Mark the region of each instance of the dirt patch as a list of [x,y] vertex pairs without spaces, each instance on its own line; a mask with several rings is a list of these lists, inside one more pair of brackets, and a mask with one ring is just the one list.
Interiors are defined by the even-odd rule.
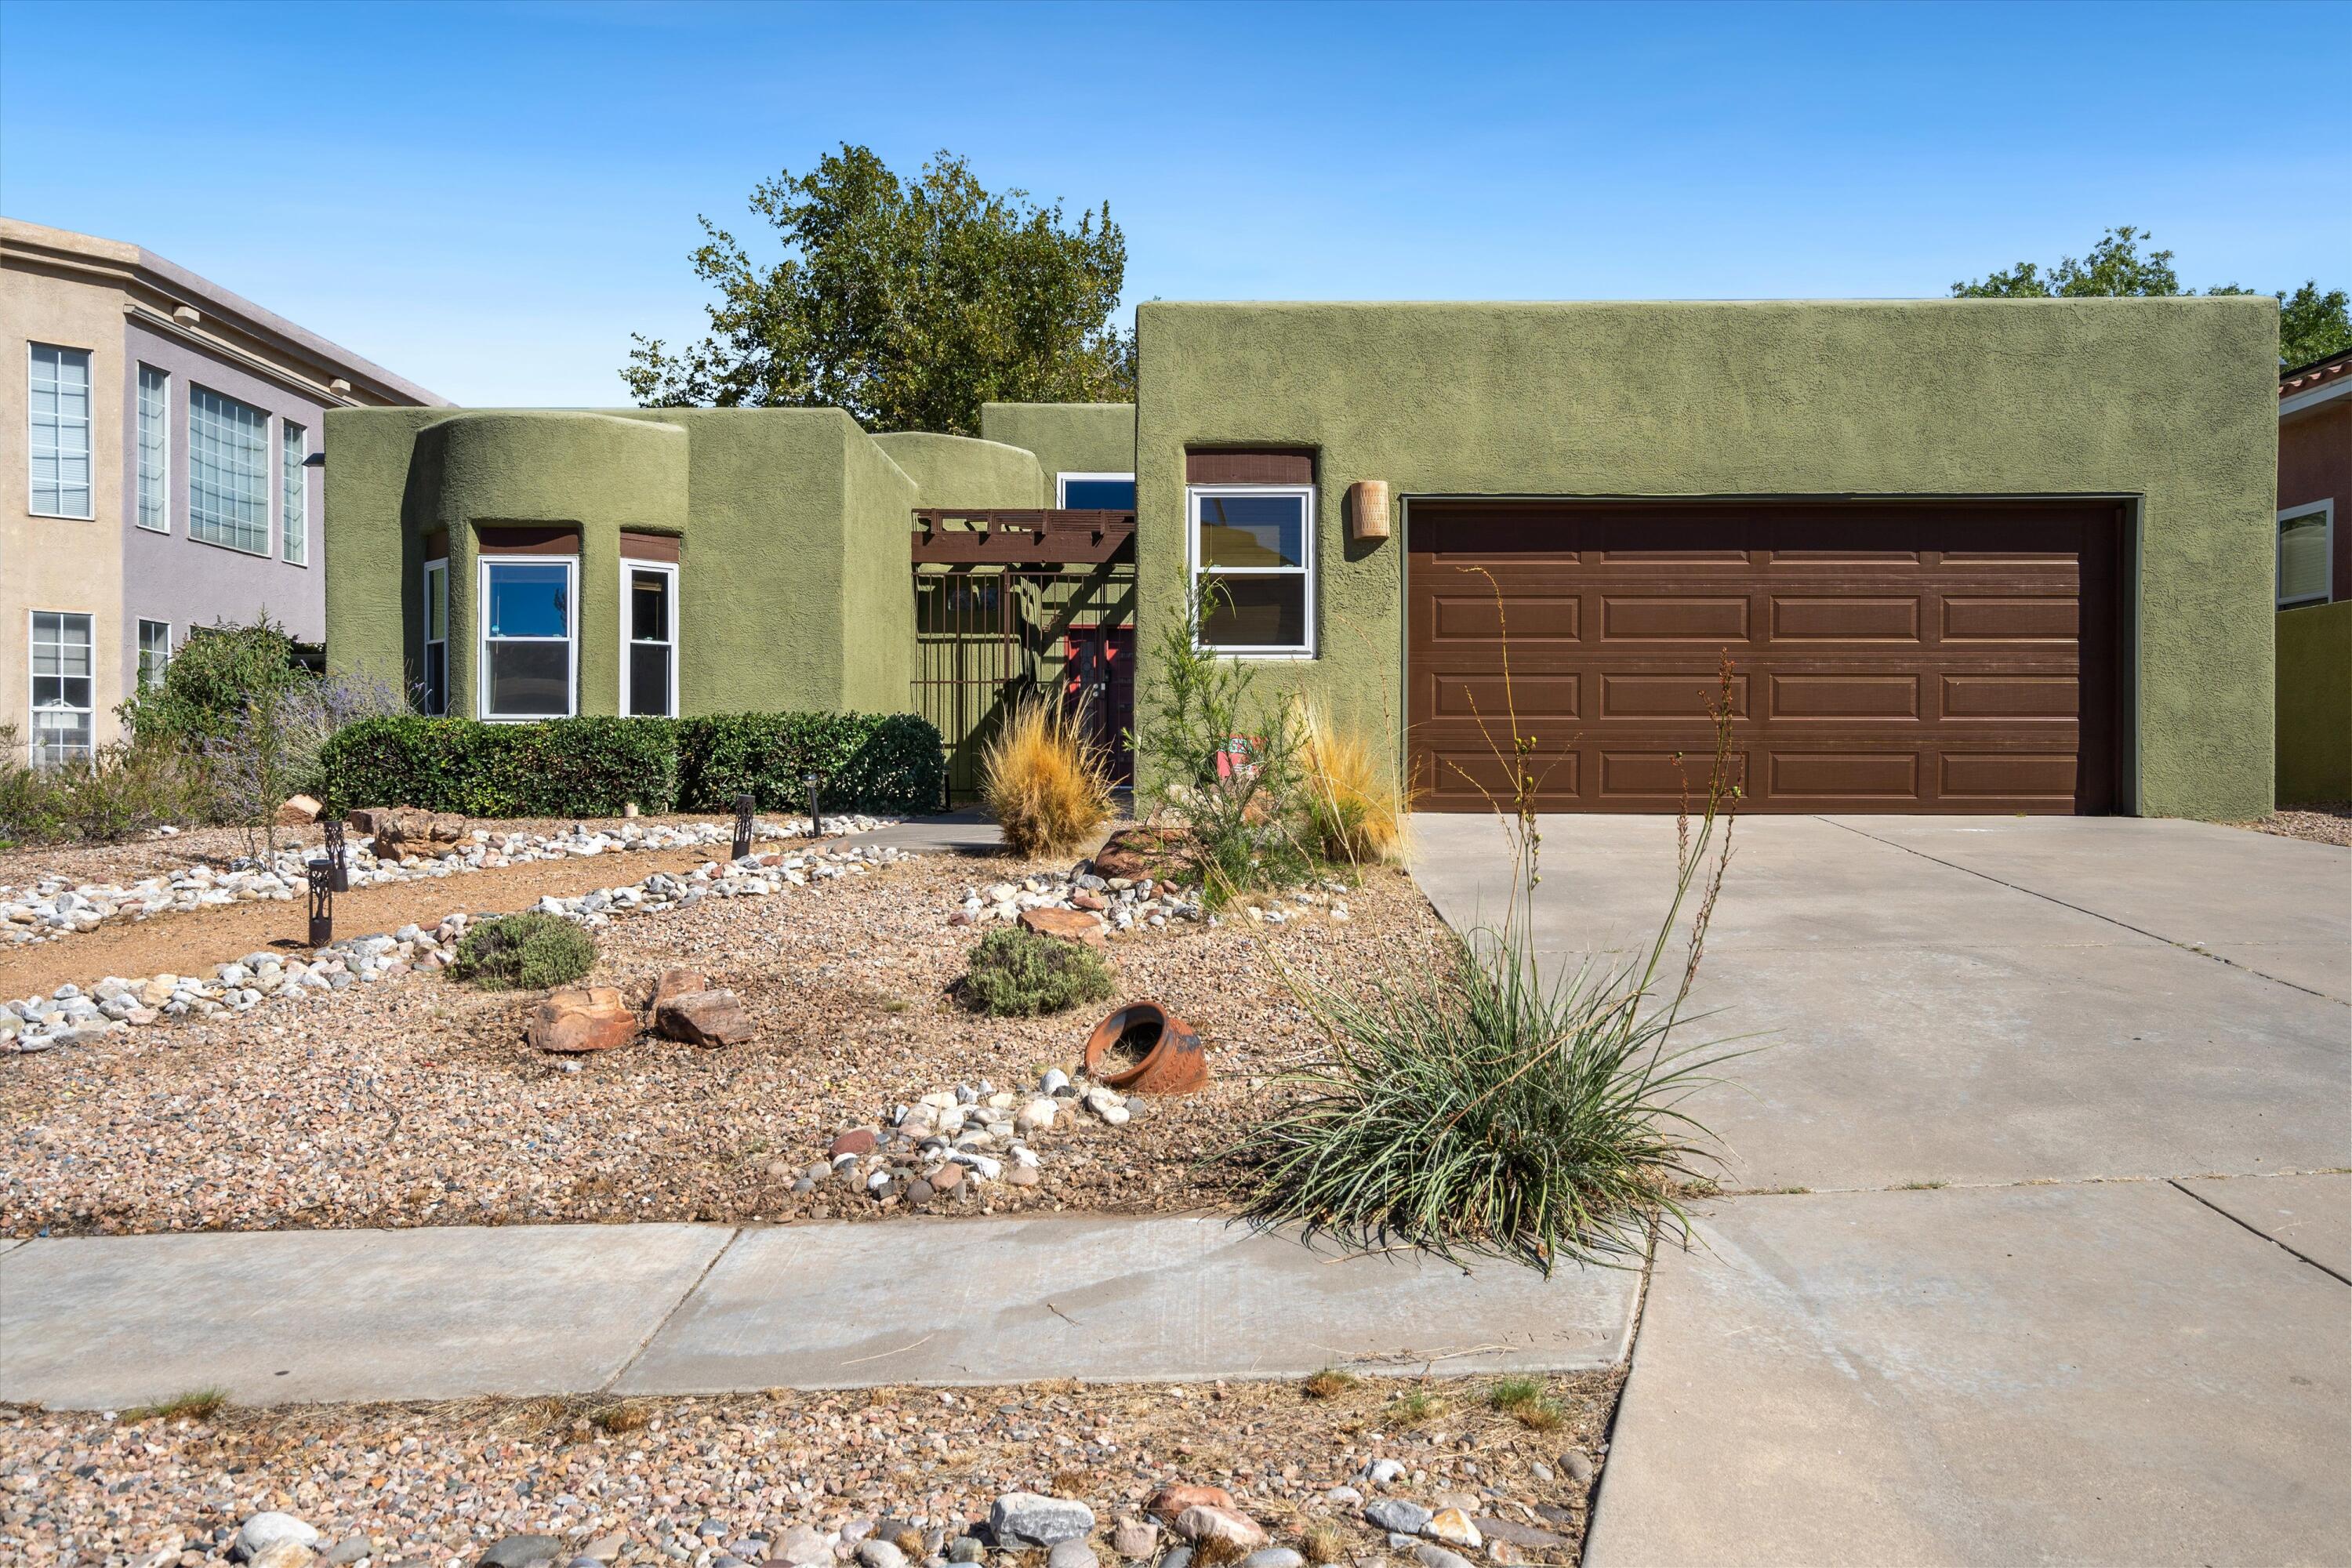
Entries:
[[[299,895],[289,900],[247,900],[105,924],[66,939],[0,949],[0,996],[50,995],[59,983],[90,985],[107,976],[139,978],[162,973],[209,974],[212,966],[264,950],[308,953],[308,905]],[[713,849],[640,851],[539,861],[353,889],[333,900],[337,938],[391,932],[408,923],[429,925],[454,912],[510,912],[528,908],[543,896],[565,897],[644,879],[659,871],[687,872],[713,859]]]
[[2352,846],[2352,802],[2326,802],[2278,810],[2261,819],[2229,825],[2264,833],[2336,846]]
[[1283,1545],[1305,1547],[1310,1530],[1343,1560],[1372,1561],[1386,1545],[1354,1504],[1325,1497],[1378,1458],[1396,1458],[1407,1472],[1391,1493],[1433,1507],[1443,1493],[1467,1493],[1480,1514],[1558,1539],[1513,1560],[1573,1563],[1581,1549],[1592,1483],[1570,1479],[1570,1455],[1601,1465],[1621,1373],[1543,1379],[1538,1426],[1490,1409],[1486,1380],[1348,1380],[1311,1398],[1298,1383],[1241,1382],[1213,1386],[1056,1384],[948,1391],[908,1389],[687,1399],[556,1399],[226,1412],[209,1419],[117,1424],[99,1415],[0,1409],[0,1472],[39,1477],[29,1518],[10,1510],[5,1530],[29,1563],[123,1561],[176,1542],[214,1561],[243,1518],[263,1507],[287,1510],[321,1531],[320,1549],[365,1535],[379,1562],[471,1562],[492,1539],[526,1532],[555,1534],[573,1549],[617,1534],[616,1565],[665,1566],[664,1542],[722,1550],[746,1537],[773,1541],[796,1522],[827,1531],[853,1520],[895,1519],[954,1535],[1009,1489],[1084,1500],[1097,1519],[1094,1548],[1109,1563],[1111,1529],[1166,1484],[1222,1486]]
[[[623,917],[598,932],[603,956],[591,979],[640,998],[664,968],[688,967],[738,993],[755,1033],[744,1045],[709,1050],[653,1038],[590,1058],[575,1071],[525,1047],[520,1031],[534,994],[490,994],[423,974],[257,1009],[241,1017],[157,1025],[68,1049],[0,1058],[0,1232],[7,1235],[639,1219],[877,1218],[877,1205],[835,1184],[796,1196],[790,1185],[836,1134],[928,1092],[985,1079],[1001,1089],[1031,1082],[1049,1065],[1073,1068],[1101,1008],[1036,1019],[991,1019],[961,1009],[950,994],[979,932],[946,923],[964,888],[1023,875],[1018,861],[941,856],[755,899],[713,900],[667,913]],[[1349,896],[1349,923],[1312,913],[1277,927],[1235,917],[1216,927],[1180,921],[1109,942],[1118,999],[1152,997],[1201,1030],[1214,1081],[1196,1096],[1129,1101],[1135,1119],[1116,1129],[1086,1113],[1064,1117],[1036,1142],[1045,1166],[1038,1187],[987,1186],[951,1212],[1182,1211],[1225,1203],[1223,1178],[1197,1163],[1265,1112],[1279,1074],[1318,1053],[1316,1033],[1284,982],[1359,983],[1369,974],[1429,973],[1448,939],[1430,905],[1402,872],[1380,870]],[[478,897],[435,882],[445,906]]]

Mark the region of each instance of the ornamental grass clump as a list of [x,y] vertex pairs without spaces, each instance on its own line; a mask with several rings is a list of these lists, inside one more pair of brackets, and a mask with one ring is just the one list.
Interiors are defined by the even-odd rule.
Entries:
[[1503,679],[1508,739],[1489,738],[1511,784],[1512,889],[1502,924],[1456,941],[1434,974],[1289,986],[1329,1046],[1329,1055],[1290,1079],[1299,1097],[1216,1156],[1239,1176],[1245,1213],[1262,1224],[1298,1224],[1364,1246],[1412,1245],[1456,1260],[1465,1252],[1517,1258],[1549,1273],[1559,1261],[1593,1262],[1642,1254],[1654,1216],[1688,1232],[1675,1190],[1712,1159],[1707,1131],[1682,1108],[1729,1052],[1677,1039],[1727,860],[1739,789],[1731,740],[1732,671],[1727,657],[1709,700],[1717,736],[1704,806],[1695,825],[1687,803],[1677,825],[1677,872],[1671,901],[1654,936],[1631,963],[1591,960],[1549,982],[1541,975],[1530,928],[1538,856],[1535,738],[1520,733],[1511,704],[1507,640]]
[[459,942],[449,973],[487,989],[546,989],[567,984],[586,975],[596,962],[597,951],[593,938],[581,926],[558,915],[533,911],[483,921],[469,930]]
[[1100,953],[1084,943],[1049,936],[1012,926],[1001,926],[988,931],[973,948],[961,987],[962,997],[973,1009],[998,1016],[1032,1016],[1062,1012],[1076,1005],[1106,1000],[1113,989],[1111,973]]
[[1007,716],[984,750],[981,760],[982,800],[1000,826],[1008,849],[1026,858],[1062,855],[1085,846],[1111,816],[1111,787],[1108,760],[1099,745],[1082,732],[1077,715],[1040,699],[1021,703]]
[[1311,708],[1303,714],[1301,751],[1305,807],[1312,835],[1324,859],[1356,867],[1400,860],[1404,847],[1404,822],[1410,805],[1397,784],[1393,769],[1383,763],[1360,731],[1339,726]]

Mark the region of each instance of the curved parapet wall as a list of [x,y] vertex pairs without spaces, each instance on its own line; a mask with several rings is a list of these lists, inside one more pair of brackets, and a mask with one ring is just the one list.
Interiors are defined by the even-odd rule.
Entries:
[[922,508],[1031,509],[1052,504],[1045,474],[1035,455],[1024,448],[971,437],[908,432],[870,437],[917,486]]
[[467,412],[438,420],[417,432],[418,453],[437,478],[431,510],[436,522],[452,529],[485,521],[581,524],[583,528],[652,527],[666,531],[682,531],[686,524],[689,442],[685,429],[651,421],[580,411]]

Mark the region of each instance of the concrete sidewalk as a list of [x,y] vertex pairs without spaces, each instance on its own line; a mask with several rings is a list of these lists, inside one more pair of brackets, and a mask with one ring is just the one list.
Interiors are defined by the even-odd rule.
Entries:
[[246,1233],[44,1239],[0,1248],[0,1399],[68,1408],[118,1408],[210,1386],[244,1404],[613,1392],[652,1394],[914,1384],[988,1384],[1061,1377],[1137,1382],[1306,1374],[1327,1366],[1449,1373],[1596,1369],[1627,1353],[1639,1276],[1623,1269],[1562,1270],[1550,1279],[1504,1262],[1466,1270],[1413,1254],[1358,1254],[1203,1218],[1049,1218],[751,1226],[654,1225]]

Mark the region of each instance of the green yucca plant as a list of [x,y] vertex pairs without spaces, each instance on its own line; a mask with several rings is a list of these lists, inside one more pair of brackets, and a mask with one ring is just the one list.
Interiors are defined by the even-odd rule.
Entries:
[[[1454,1258],[1465,1252],[1517,1258],[1540,1268],[1642,1253],[1654,1215],[1688,1232],[1674,1189],[1711,1160],[1707,1131],[1680,1107],[1733,1052],[1676,1040],[1726,868],[1740,788],[1731,741],[1732,668],[1725,658],[1710,703],[1717,740],[1704,804],[1695,825],[1687,800],[1677,827],[1677,882],[1656,936],[1633,962],[1592,961],[1549,984],[1540,976],[1528,919],[1538,869],[1533,742],[1508,711],[1509,745],[1489,737],[1511,780],[1512,894],[1503,925],[1455,942],[1442,969],[1421,979],[1290,987],[1330,1046],[1330,1055],[1292,1077],[1300,1097],[1214,1157],[1241,1173],[1245,1214],[1263,1224],[1300,1224],[1364,1246],[1400,1241]],[[1697,901],[1683,952],[1673,953],[1678,921],[1695,896]],[[1503,690],[1510,706],[1507,637]]]

